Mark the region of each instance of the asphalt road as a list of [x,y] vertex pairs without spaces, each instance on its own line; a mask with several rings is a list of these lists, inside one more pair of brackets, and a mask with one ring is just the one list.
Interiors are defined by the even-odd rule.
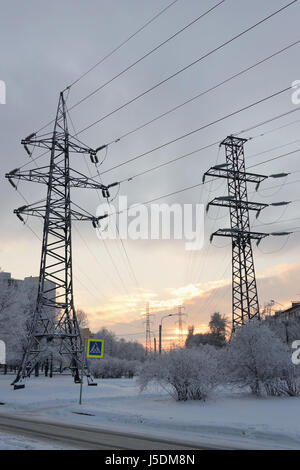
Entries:
[[27,417],[12,416],[5,414],[0,414],[0,431],[7,432],[54,444],[78,449],[95,450],[198,450],[205,450],[210,448],[199,445],[186,444],[183,442],[163,440],[151,437],[139,436],[134,434],[108,431],[79,425],[57,423],[46,421],[37,421]]

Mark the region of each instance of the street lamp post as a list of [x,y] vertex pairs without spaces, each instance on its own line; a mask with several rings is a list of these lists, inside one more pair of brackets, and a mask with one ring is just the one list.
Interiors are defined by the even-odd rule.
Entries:
[[165,318],[173,316],[177,316],[179,314],[175,313],[173,314],[169,314],[162,317],[161,320],[159,327],[159,355],[161,355],[162,347],[162,323]]

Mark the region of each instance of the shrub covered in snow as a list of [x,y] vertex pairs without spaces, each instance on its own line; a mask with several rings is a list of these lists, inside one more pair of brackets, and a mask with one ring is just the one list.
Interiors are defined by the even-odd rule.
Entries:
[[298,395],[300,390],[297,384],[296,370],[291,360],[291,353],[286,345],[267,325],[257,321],[252,321],[237,330],[234,334],[227,348],[227,353],[224,359],[224,368],[229,382],[243,386],[249,386],[253,394],[257,395],[288,396]]
[[218,382],[218,353],[214,347],[210,346],[203,346],[196,349],[183,349],[173,350],[143,364],[138,380],[142,391],[152,382],[156,382],[164,388],[178,401],[195,400],[204,400],[212,389]]
[[130,361],[113,357],[107,356],[105,358],[98,360],[91,360],[89,364],[91,372],[95,378],[120,378],[124,377],[131,378],[135,376],[140,366],[140,361]]

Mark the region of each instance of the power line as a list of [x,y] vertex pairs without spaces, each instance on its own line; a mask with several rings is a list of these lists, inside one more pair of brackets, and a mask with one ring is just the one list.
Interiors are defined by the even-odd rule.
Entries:
[[[99,267],[100,268],[99,272],[103,273],[103,263],[101,263],[101,262],[92,250],[87,242],[76,226],[75,224],[74,227],[76,231],[86,247],[90,254],[90,255],[94,261]],[[108,276],[107,272],[104,272],[105,276],[105,278]],[[117,291],[118,291],[117,287],[115,284],[114,286]],[[114,285],[114,282],[114,281],[112,277],[111,280]]]
[[253,25],[249,27],[233,37],[200,57],[186,66],[180,69],[171,75],[162,80],[143,92],[137,95],[133,98],[104,116],[93,122],[84,128],[79,131],[79,135],[118,111],[126,107],[136,101],[150,92],[156,89],[162,85],[190,68],[200,62],[214,53],[220,50],[237,39],[249,32],[270,19],[283,11],[297,2],[299,0],[294,0],[261,20]]
[[[123,252],[124,252],[126,260],[128,264],[129,269],[133,279],[136,285],[138,290],[140,290],[140,286],[138,281],[127,251],[124,243],[120,235],[119,229],[117,221],[115,221],[116,230],[118,235],[118,238],[121,244]],[[97,173],[100,183],[101,182],[101,176],[99,172],[97,164],[96,163]],[[111,201],[107,198],[108,203],[111,209]]]
[[209,9],[185,26],[169,37],[147,53],[131,64],[124,69],[109,80],[84,97],[69,108],[71,110],[75,108],[97,93],[118,78],[131,69],[158,50],[165,45],[185,31],[190,27],[196,23],[201,19],[210,13],[226,1],[227,0],[221,0],[221,1]]
[[118,142],[124,138],[129,136],[155,122],[190,103],[209,93],[210,92],[215,90],[225,84],[240,76],[280,54],[288,50],[296,45],[300,45],[300,39],[282,49],[265,58],[246,68],[222,81],[210,88],[194,96],[174,107],[173,107],[165,112],[160,114],[154,118],[142,124],[114,139],[106,145],[108,146],[114,143]]
[[[294,1],[285,6],[281,9],[275,12],[271,15],[265,18],[255,25],[253,25],[250,29],[252,29],[263,22],[280,12],[284,9],[290,6],[298,0],[294,0]],[[45,152],[30,161],[36,162],[35,161],[37,160],[48,153],[48,151]],[[31,163],[32,162],[28,162],[19,168],[21,169]],[[239,34],[245,34],[249,29],[242,33]],[[175,2],[171,2],[173,3],[168,6],[170,7]],[[42,130],[45,126],[38,131],[38,132]],[[293,46],[291,45],[286,47],[288,47],[288,48]],[[47,124],[48,125],[49,124],[54,121],[52,121]],[[296,42],[294,45],[295,45],[298,43]],[[83,132],[83,129],[82,131],[79,132]],[[280,52],[281,51],[277,52],[280,53]],[[167,6],[166,9],[168,8]],[[282,51],[283,52],[284,48]]]
[[138,155],[133,157],[110,168],[106,170],[101,173],[102,175],[121,167],[127,164],[137,160],[154,152],[170,145],[197,133],[211,126],[221,122],[240,113],[258,105],[282,94],[292,89],[292,86],[289,86],[270,95],[254,102],[237,110],[223,116],[202,126],[182,135],[164,143]]
[[251,154],[246,158],[248,159],[256,157],[270,152],[274,150],[278,150],[293,144],[300,142],[300,139],[296,139],[296,140],[288,142],[282,145],[273,147],[269,149],[259,152],[255,154]]
[[[101,238],[106,251],[111,261],[117,275],[127,295],[129,295],[129,291],[128,290],[117,266],[113,258],[108,246],[102,236],[101,231],[99,231],[100,235]],[[138,287],[138,285],[137,280],[134,272],[124,245],[122,240],[120,240],[128,262],[132,273],[133,273],[135,281]],[[73,128],[75,134],[76,134],[76,130],[68,109],[67,108],[67,113],[70,119],[71,124]],[[91,171],[86,159],[86,157],[84,154],[84,160],[90,175],[91,177]],[[98,189],[96,189],[97,194],[100,202],[102,201]],[[95,164],[100,182],[101,182],[101,178],[97,167],[97,164]],[[102,266],[102,263],[97,259],[99,258],[95,258],[99,265]],[[85,240],[84,241],[90,252],[91,254],[91,251],[87,244]],[[117,229],[118,231],[118,227],[116,227]]]
[[[300,111],[299,107],[292,108],[293,109],[275,116],[252,126],[246,129],[244,129],[232,135],[240,135],[249,132],[249,131],[262,126],[269,123],[294,113]],[[270,133],[287,127],[300,122],[300,120],[296,120],[276,128],[275,128],[256,135],[252,137],[249,137],[249,140],[252,140],[257,137],[262,137]],[[33,162],[35,162],[47,154],[48,154],[48,149],[46,151],[34,158],[32,158],[27,162],[18,168],[22,169],[29,165]],[[197,150],[190,153],[165,163],[156,167],[164,166],[174,162],[180,159],[193,154],[197,152]],[[203,148],[203,150],[208,148],[219,143],[219,140]],[[141,157],[145,155],[142,153]],[[156,149],[150,150],[155,151]],[[106,170],[111,171],[112,169]],[[91,172],[90,175],[92,177]]]
[[[213,142],[203,147],[198,148],[193,151],[187,153],[166,162],[162,163],[150,168],[143,171],[128,178],[124,178],[124,179],[120,181],[120,184],[124,182],[133,180],[135,178],[143,175],[171,164],[193,155],[194,155],[201,151],[206,150],[215,146],[219,144],[221,139]],[[280,118],[289,114],[300,110],[300,108],[296,108],[288,112],[275,116],[264,122],[264,124],[268,123]],[[267,133],[262,133],[264,134],[259,134],[248,139],[253,140],[257,138],[265,135]],[[261,121],[260,123],[251,127],[253,129],[262,125]],[[241,131],[234,135],[240,135],[246,131]],[[287,125],[293,124],[299,121],[295,121]],[[276,128],[277,130],[281,128]],[[272,130],[268,132],[272,132]]]
[[97,67],[119,50],[132,39],[145,29],[153,22],[169,9],[179,0],[174,0],[164,8],[156,14],[149,20],[123,41],[95,64],[84,73],[75,80],[68,86],[66,88],[68,89],[75,85]]
[[[163,198],[171,197],[172,196],[204,185],[210,182],[215,180],[215,178],[213,179],[204,181],[175,191],[159,196],[143,202],[134,204],[132,207],[137,207],[141,205],[148,204],[149,204]],[[249,169],[271,161],[276,159],[283,158],[292,154],[296,154],[297,151],[300,151],[300,148],[296,150],[295,151],[280,155],[254,165],[247,167],[247,171]],[[115,214],[119,215],[120,214],[128,211],[129,210],[128,206],[127,208],[119,211],[115,213],[108,214],[107,218],[108,217],[110,217]],[[287,186],[290,183],[286,183]],[[269,188],[267,189],[273,189],[271,188],[273,187]]]
[[[80,81],[96,68],[110,57],[119,50],[132,39],[149,26],[153,22],[174,5],[179,0],[174,0],[164,8],[156,14],[149,20],[123,41],[102,58],[95,64],[85,72],[81,75],[69,85],[66,87],[64,91],[69,90],[76,84]],[[55,121],[51,120],[37,131],[38,133],[47,127]]]
[[100,236],[106,251],[116,272],[121,283],[127,295],[129,296],[129,292],[120,273],[118,268],[112,256],[110,251],[107,246],[105,239],[102,236],[101,232],[99,231]]
[[279,159],[280,159],[287,156],[294,155],[298,152],[300,151],[300,148],[296,149],[296,150],[283,154],[280,155],[269,159],[259,163],[257,163],[248,167],[248,169],[265,164],[266,163]]

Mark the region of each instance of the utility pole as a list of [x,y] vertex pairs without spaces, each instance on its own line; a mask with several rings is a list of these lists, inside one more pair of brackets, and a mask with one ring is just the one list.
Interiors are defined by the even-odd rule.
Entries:
[[51,343],[55,346],[62,357],[68,358],[73,377],[76,384],[81,382],[81,370],[87,377],[89,386],[94,384],[85,360],[83,360],[83,342],[74,306],[73,291],[72,246],[72,220],[83,221],[91,221],[94,227],[98,226],[99,220],[107,216],[95,217],[71,202],[71,188],[88,188],[101,190],[104,198],[109,197],[109,186],[103,185],[79,172],[72,169],[70,165],[71,154],[88,155],[93,163],[97,163],[97,153],[103,146],[95,150],[82,144],[77,138],[70,136],[68,129],[67,113],[64,92],[60,94],[53,132],[39,137],[34,133],[27,137],[22,142],[27,153],[31,156],[31,147],[40,148],[50,152],[50,165],[25,171],[16,169],[5,175],[13,187],[17,187],[13,180],[34,182],[45,184],[47,188],[47,195],[45,200],[18,208],[14,211],[20,220],[24,222],[23,216],[34,216],[43,218],[43,227],[42,248],[37,298],[35,310],[33,314],[25,351],[15,380],[13,384],[15,389],[24,388],[25,378],[29,376],[41,354],[47,350],[47,346]]
[[176,313],[172,313],[174,314],[168,314],[162,317],[159,326],[159,355],[161,355],[162,351],[162,329],[163,321],[164,319],[170,317],[179,315]]
[[208,204],[207,210],[212,206],[228,207],[230,211],[230,215],[231,229],[220,229],[211,235],[211,241],[214,236],[222,236],[232,238],[232,325],[233,331],[238,327],[255,318],[260,318],[259,305],[252,247],[252,240],[260,241],[270,234],[255,232],[251,231],[249,215],[250,210],[259,212],[269,205],[248,201],[247,186],[247,182],[255,183],[258,185],[267,178],[267,176],[245,172],[245,166],[244,145],[247,140],[232,136],[228,136],[220,145],[225,147],[226,163],[213,167],[205,173],[204,178],[207,176],[219,177],[227,179],[228,192],[228,196],[216,198]]

